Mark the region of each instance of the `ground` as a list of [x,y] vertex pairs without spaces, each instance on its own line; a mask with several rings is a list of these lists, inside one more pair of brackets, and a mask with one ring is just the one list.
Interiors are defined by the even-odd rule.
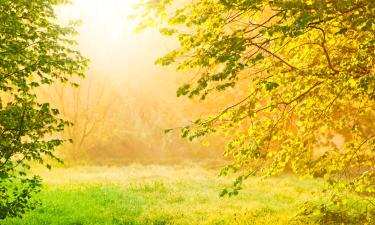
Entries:
[[315,193],[323,188],[323,184],[320,180],[306,179],[300,179],[292,175],[283,175],[279,177],[263,180],[259,178],[250,178],[245,184],[245,188],[237,197],[219,197],[220,191],[231,184],[233,177],[218,177],[218,168],[210,169],[201,165],[189,164],[170,166],[150,165],[132,165],[124,167],[87,167],[56,168],[49,171],[40,169],[35,171],[43,177],[45,183],[44,189],[40,194],[42,205],[22,219],[7,219],[1,225],[98,225],[153,224],[157,225],[170,224],[269,224],[306,224],[295,219],[300,206],[308,200],[320,198]]

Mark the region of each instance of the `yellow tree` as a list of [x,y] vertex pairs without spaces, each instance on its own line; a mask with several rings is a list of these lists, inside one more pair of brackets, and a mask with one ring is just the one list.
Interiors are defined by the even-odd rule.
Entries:
[[179,47],[158,60],[157,63],[164,66],[172,65],[179,71],[193,71],[195,75],[177,91],[178,95],[204,99],[216,91],[226,96],[228,92],[238,91],[238,95],[232,95],[232,103],[215,114],[200,119],[182,128],[182,136],[191,140],[211,133],[215,133],[229,138],[224,155],[232,159],[232,163],[222,170],[222,174],[233,172],[240,173],[231,190],[224,190],[222,194],[237,194],[243,180],[252,175],[259,174],[266,176],[274,175],[289,168],[299,175],[324,178],[331,184],[343,183],[350,190],[370,196],[375,196],[375,118],[374,33],[375,2],[365,0],[311,0],[307,1],[293,0],[210,0],[185,1],[163,0],[146,0],[140,3],[143,21],[140,25],[140,29],[157,26],[162,34],[176,38],[179,42]]

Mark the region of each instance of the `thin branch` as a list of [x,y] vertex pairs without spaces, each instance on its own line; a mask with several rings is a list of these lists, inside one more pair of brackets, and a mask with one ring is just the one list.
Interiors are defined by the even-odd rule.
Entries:
[[279,56],[271,52],[267,49],[263,47],[260,45],[252,43],[252,45],[253,45],[261,49],[275,58],[276,58],[289,67],[293,70],[299,70],[298,68],[290,64]]
[[332,63],[332,61],[329,54],[328,50],[326,46],[326,34],[324,30],[325,29],[319,28],[321,27],[312,26],[310,25],[309,27],[320,30],[322,32],[323,38],[322,43],[320,45],[322,48],[326,58],[327,62],[329,66],[329,67],[333,72],[337,73],[341,72],[339,70],[335,69]]

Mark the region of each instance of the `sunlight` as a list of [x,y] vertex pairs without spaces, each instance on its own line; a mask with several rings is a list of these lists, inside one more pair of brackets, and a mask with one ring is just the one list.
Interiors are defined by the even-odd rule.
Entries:
[[93,37],[104,41],[111,44],[118,44],[126,34],[132,32],[137,22],[132,21],[128,18],[131,13],[132,5],[138,1],[136,0],[125,0],[127,1],[119,0],[74,0],[72,4],[59,7],[57,10],[59,16],[63,21],[74,20],[80,20],[82,23],[82,30],[90,30]]
[[274,225],[297,224],[375,224],[375,96],[374,5],[370,0],[303,1],[239,0],[0,0],[0,225],[38,225],[42,224],[69,225],[171,224],[175,225],[250,224]]
[[128,18],[134,13],[132,6],[140,0],[72,0],[72,4],[68,5],[60,6],[56,9],[60,22],[66,24],[72,20],[78,20],[82,23],[76,28],[80,35],[76,38],[79,44],[79,48],[90,60],[90,69],[101,76],[111,76],[117,80],[122,79],[128,80],[132,78],[139,79],[139,76],[149,76],[154,71],[158,70],[153,64],[154,60],[169,50],[161,38],[157,31],[148,31],[141,34],[133,32],[138,22]]

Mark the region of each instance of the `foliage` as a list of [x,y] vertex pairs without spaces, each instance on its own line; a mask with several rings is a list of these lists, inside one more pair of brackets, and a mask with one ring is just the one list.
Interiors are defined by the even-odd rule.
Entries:
[[38,101],[37,91],[40,87],[52,84],[56,81],[74,84],[70,80],[71,76],[75,75],[83,77],[83,72],[88,61],[72,48],[76,43],[71,37],[76,34],[73,23],[65,27],[57,24],[54,6],[67,2],[62,0],[0,0],[0,7],[0,131],[0,220],[9,217],[20,216],[28,210],[34,208],[37,203],[31,198],[34,193],[38,192],[41,184],[40,178],[36,176],[31,177],[27,174],[32,160],[44,165],[44,155],[56,159],[52,151],[65,141],[59,139],[55,133],[63,130],[69,122],[63,120],[58,117],[59,111],[51,107],[49,103]]
[[375,120],[374,32],[375,2],[365,0],[311,0],[307,1],[293,0],[208,0],[185,1],[164,0],[146,0],[139,4],[143,19],[139,28],[158,26],[162,34],[175,37],[179,44],[177,48],[155,62],[164,66],[173,65],[179,71],[191,71],[192,78],[176,92],[178,96],[196,97],[203,100],[209,96],[224,95],[233,90],[238,92],[231,96],[233,104],[214,115],[210,115],[182,128],[182,136],[191,140],[210,134],[216,134],[228,140],[224,154],[233,162],[222,170],[222,176],[234,171],[240,174],[232,190],[224,190],[223,194],[237,194],[243,181],[252,175],[259,174],[270,176],[289,169],[302,176],[322,177],[332,185],[343,185],[355,192],[368,196],[375,196]]
[[339,193],[326,194],[320,200],[320,202],[315,201],[309,201],[304,203],[303,207],[301,207],[300,211],[295,218],[300,221],[311,222],[313,221],[318,224],[373,224],[375,220],[375,207],[374,203],[370,201],[362,201],[359,196],[355,196],[358,198],[350,198],[346,191]]

